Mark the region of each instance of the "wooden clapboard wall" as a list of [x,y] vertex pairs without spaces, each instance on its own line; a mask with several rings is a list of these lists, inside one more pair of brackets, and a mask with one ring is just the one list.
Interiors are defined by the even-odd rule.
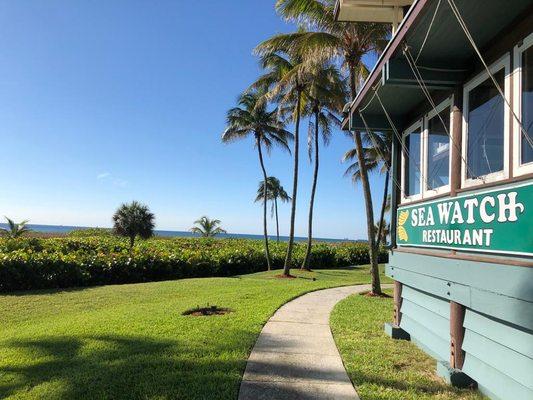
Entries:
[[386,269],[387,275],[403,284],[400,326],[411,335],[413,341],[424,350],[438,360],[448,361],[450,354],[450,333],[449,328],[450,310],[449,304],[452,300],[467,307],[464,323],[465,335],[463,346],[465,357],[463,371],[477,381],[481,391],[495,399],[533,399],[533,268],[437,257],[403,252],[392,252]]
[[402,314],[400,327],[411,334],[411,340],[435,358],[439,360],[447,360],[449,356],[450,330],[450,312],[449,301],[423,292],[409,286],[404,286],[402,293],[402,305],[400,310]]

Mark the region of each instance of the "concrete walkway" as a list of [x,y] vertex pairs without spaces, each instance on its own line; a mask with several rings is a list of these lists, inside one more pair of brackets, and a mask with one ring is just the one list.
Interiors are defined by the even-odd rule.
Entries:
[[239,394],[239,400],[280,400],[290,399],[315,400],[319,399],[358,400],[358,396],[346,372],[329,327],[329,316],[335,304],[350,295],[370,290],[370,285],[360,285],[315,291],[302,296],[282,306],[270,319],[264,327],[256,343],[248,360]]

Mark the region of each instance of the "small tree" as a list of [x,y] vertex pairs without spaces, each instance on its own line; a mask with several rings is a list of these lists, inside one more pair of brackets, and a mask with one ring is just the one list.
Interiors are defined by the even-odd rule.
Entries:
[[3,234],[12,239],[17,238],[31,231],[26,225],[29,221],[25,220],[19,223],[15,223],[14,221],[7,217],[5,217],[8,224],[8,228],[0,228],[0,230]]
[[133,247],[136,236],[146,239],[152,237],[155,225],[155,217],[153,213],[151,213],[148,207],[136,201],[129,204],[123,203],[117,210],[113,216],[114,230],[118,235],[128,237],[130,240],[130,248]]
[[[291,200],[290,196],[286,192],[280,182],[277,178],[270,176],[272,177],[267,177],[266,189],[267,200],[272,201],[272,206],[271,213],[275,214],[276,226],[277,242],[279,242],[279,230],[278,207],[278,198],[283,202],[287,202]],[[265,188],[265,181],[260,181],[255,202],[263,202],[265,197],[264,195],[265,193],[264,186]]]
[[221,233],[226,233],[226,231],[220,227],[221,221],[217,219],[210,219],[206,216],[202,216],[202,217],[194,222],[195,226],[190,229],[191,232],[199,234],[203,237],[213,237]]

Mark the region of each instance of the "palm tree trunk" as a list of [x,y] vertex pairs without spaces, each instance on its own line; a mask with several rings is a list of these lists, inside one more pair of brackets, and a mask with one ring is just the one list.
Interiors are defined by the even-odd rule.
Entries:
[[355,141],[361,178],[365,201],[367,222],[367,231],[369,247],[369,253],[371,268],[371,281],[372,293],[378,295],[382,294],[380,282],[379,271],[377,260],[377,255],[374,220],[372,200],[367,171],[364,158],[361,136],[361,132],[354,132],[353,136]]
[[[378,295],[382,294],[380,282],[379,271],[377,260],[377,250],[375,244],[373,207],[372,204],[372,199],[366,166],[364,158],[361,136],[360,132],[354,132],[354,138],[360,171],[361,178],[365,201],[367,221],[367,231],[369,247],[369,255],[371,267],[371,281],[372,293]],[[357,62],[352,62],[349,64],[350,80],[350,87],[352,99],[355,99],[356,95],[356,68]]]
[[279,243],[279,224],[278,215],[278,211],[277,196],[274,200],[275,208],[276,227],[277,239],[277,243]]
[[378,228],[378,232],[376,240],[376,248],[379,250],[381,243],[383,233],[384,223],[384,217],[387,200],[388,192],[388,187],[389,183],[390,173],[389,169],[387,169],[385,177],[385,184],[383,198],[381,208],[379,224]]
[[261,141],[257,138],[257,144],[259,159],[264,179],[263,207],[263,221],[265,248],[265,252],[267,263],[267,267],[270,272],[271,269],[271,261],[269,247],[267,225],[267,175],[266,170],[264,164],[261,145]]
[[298,178],[299,156],[299,132],[300,118],[301,96],[301,92],[298,92],[297,99],[294,144],[294,161],[293,184],[291,207],[290,229],[289,234],[289,239],[285,261],[283,274],[286,276],[290,275],[290,265],[292,258],[292,253],[294,241],[294,230],[296,209]]
[[312,246],[312,228],[313,216],[314,202],[317,184],[318,173],[319,169],[319,110],[317,107],[315,110],[315,135],[314,139],[315,153],[315,162],[313,176],[312,188],[310,198],[309,212],[308,219],[308,232],[307,247],[305,257],[301,269],[306,270],[311,270],[309,266],[310,262]]
[[356,71],[355,73],[357,63],[353,62],[349,62],[349,69],[350,73],[349,80],[351,95],[352,100],[355,99],[357,90],[356,87]]

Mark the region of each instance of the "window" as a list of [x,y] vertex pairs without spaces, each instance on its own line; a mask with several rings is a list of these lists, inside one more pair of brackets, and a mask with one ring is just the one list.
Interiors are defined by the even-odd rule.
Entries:
[[[508,141],[507,128],[509,124],[509,110],[488,74],[484,72],[465,85],[464,90],[463,136],[463,157],[466,161],[466,167],[463,162],[462,178],[463,186],[469,186],[501,179],[508,176]],[[509,68],[509,56],[507,55],[490,67],[490,71],[508,98],[509,94],[508,72]]]
[[452,97],[443,102],[405,131],[403,135],[402,158],[402,202],[405,203],[422,198],[427,198],[450,190],[451,142],[450,138],[451,130],[451,111]]
[[533,172],[533,147],[531,143],[531,138],[533,138],[533,34],[530,34],[521,44],[515,47],[514,56],[514,72],[513,76],[514,88],[514,110],[521,123],[521,126],[514,120],[514,137],[513,166],[515,174],[519,175]]
[[421,165],[422,153],[422,124],[420,120],[418,122],[405,131],[403,138],[402,155],[402,199],[408,201],[420,198],[422,194],[422,169]]
[[[469,103],[468,120],[467,155],[467,178],[478,178],[496,172],[502,171],[504,166],[504,102],[494,84],[489,77],[475,88],[469,92],[468,99]],[[501,70],[494,74],[499,85],[503,88],[504,80],[504,71]]]
[[447,100],[439,105],[436,109],[428,114],[426,118],[425,140],[426,146],[425,152],[426,158],[425,168],[426,184],[425,189],[429,194],[434,193],[441,193],[449,190],[450,178],[450,136],[451,132],[450,125],[451,101]]

